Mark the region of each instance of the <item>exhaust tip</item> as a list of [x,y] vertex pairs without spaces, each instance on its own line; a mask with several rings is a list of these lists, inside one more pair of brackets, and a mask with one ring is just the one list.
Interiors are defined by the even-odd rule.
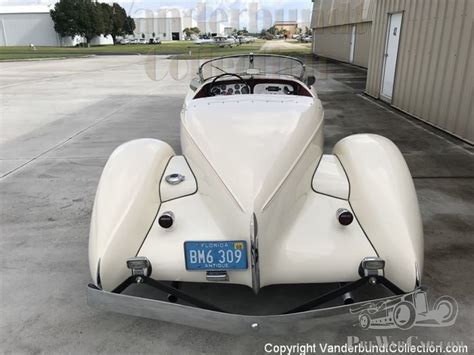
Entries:
[[354,304],[353,303],[355,302],[353,298],[349,297],[349,298],[344,299],[344,305]]
[[175,296],[171,294],[168,294],[167,298],[170,303],[176,303],[178,300],[179,299]]
[[347,292],[342,296],[343,304],[346,305],[352,304],[355,303],[354,299],[351,292]]

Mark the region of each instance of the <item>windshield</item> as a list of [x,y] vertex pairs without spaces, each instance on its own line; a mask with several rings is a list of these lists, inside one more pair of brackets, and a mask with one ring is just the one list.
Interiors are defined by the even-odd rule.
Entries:
[[305,72],[305,65],[299,60],[288,56],[268,55],[245,55],[222,57],[205,62],[199,69],[199,75],[202,81],[204,81],[225,73],[232,73],[242,75],[248,74],[257,75],[275,74],[292,76],[302,80]]

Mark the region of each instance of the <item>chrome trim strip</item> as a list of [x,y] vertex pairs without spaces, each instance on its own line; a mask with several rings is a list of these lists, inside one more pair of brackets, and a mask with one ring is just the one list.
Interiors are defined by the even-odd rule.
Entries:
[[260,276],[258,254],[258,224],[257,219],[255,213],[253,213],[252,218],[250,224],[250,231],[251,253],[251,257],[252,279],[252,288],[255,294],[257,294],[260,288]]
[[[108,292],[89,286],[87,293],[88,304],[103,311],[108,311],[147,318],[230,334],[238,334],[253,333],[273,335],[278,334],[285,334],[297,332],[305,332],[319,326],[326,327],[330,324],[336,323],[340,324],[344,322],[348,324],[352,324],[358,321],[357,315],[351,314],[350,308],[366,305],[368,301],[342,306],[321,309],[285,315],[255,316],[241,315],[217,312],[173,303]],[[401,296],[393,296],[386,298],[369,301],[371,302],[393,299]],[[408,294],[417,292],[416,290]]]
[[422,286],[421,285],[421,278],[422,278],[419,267],[417,262],[415,262],[415,266],[416,282],[416,287]]

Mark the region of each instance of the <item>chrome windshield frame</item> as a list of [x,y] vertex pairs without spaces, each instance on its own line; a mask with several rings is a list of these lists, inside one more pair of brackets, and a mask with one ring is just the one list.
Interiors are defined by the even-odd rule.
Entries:
[[[289,56],[272,54],[255,54],[251,53],[247,54],[234,55],[218,57],[208,60],[201,64],[198,70],[198,75],[202,83],[219,75],[204,77],[203,70],[203,66],[209,65],[213,62],[222,60],[248,57],[249,63],[249,69],[253,69],[253,59],[257,57],[261,58],[265,57],[272,58],[280,58],[294,61],[301,65],[301,75],[283,74],[278,73],[264,72],[260,73],[260,75],[275,75],[290,76],[299,80],[303,82],[306,72],[306,67],[303,61],[297,58]],[[240,75],[244,75],[247,73],[234,73]],[[223,71],[224,73],[224,70],[220,68],[217,68]]]

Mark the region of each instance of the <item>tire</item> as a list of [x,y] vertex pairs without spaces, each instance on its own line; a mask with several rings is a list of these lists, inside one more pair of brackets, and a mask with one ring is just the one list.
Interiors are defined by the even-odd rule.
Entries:
[[359,316],[359,321],[361,328],[365,330],[369,329],[369,328],[371,324],[371,319],[369,315],[370,314],[364,313]]
[[414,305],[411,303],[406,301],[402,301],[395,306],[393,310],[393,320],[396,326],[401,329],[406,330],[412,328],[416,320],[416,311]]
[[[433,306],[433,311],[436,315],[436,319],[440,324],[444,324],[451,323],[457,318],[458,310],[458,305],[455,299],[449,296],[442,296],[436,300]],[[442,309],[445,307],[447,308],[447,313]]]

